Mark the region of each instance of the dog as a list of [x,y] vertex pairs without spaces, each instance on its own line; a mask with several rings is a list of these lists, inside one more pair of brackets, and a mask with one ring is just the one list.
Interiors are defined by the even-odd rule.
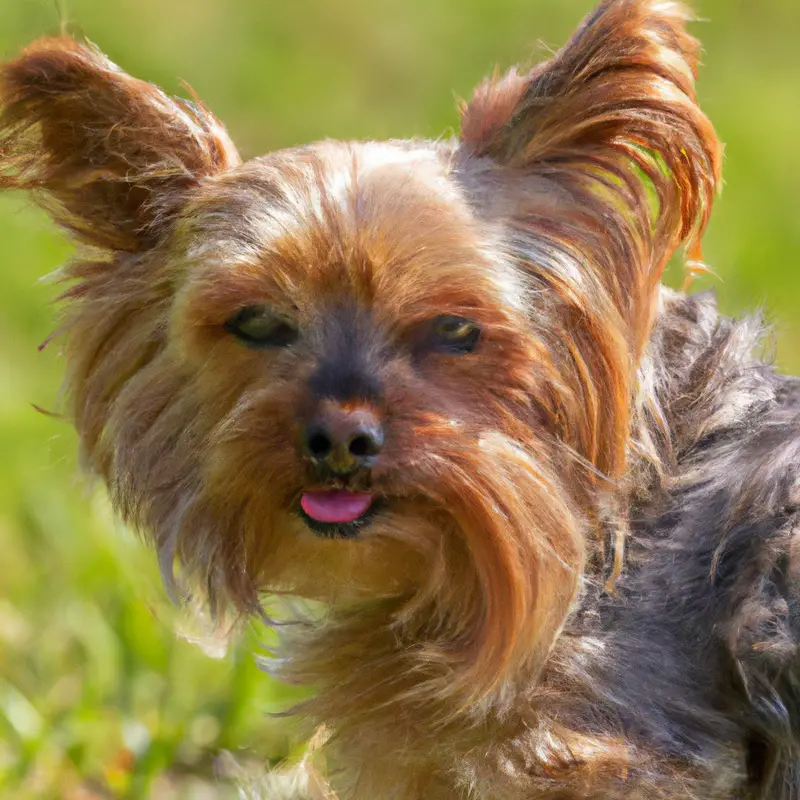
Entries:
[[800,533],[800,383],[761,360],[762,323],[756,317],[735,321],[718,313],[713,295],[671,292],[659,283],[668,259],[681,250],[691,272],[703,269],[699,244],[720,185],[721,146],[694,93],[699,44],[687,31],[689,12],[673,0],[604,0],[557,54],[535,67],[488,78],[462,108],[460,134],[450,141],[322,142],[242,162],[222,124],[201,104],[174,98],[122,71],[92,46],[66,37],[38,39],[0,72],[0,187],[26,190],[77,243],[77,255],[63,270],[61,338],[66,360],[66,411],[79,433],[83,463],[106,484],[116,511],[155,546],[167,588],[178,600],[201,596],[215,615],[262,615],[264,596],[299,598],[323,612],[280,619],[280,651],[268,667],[286,681],[314,686],[317,694],[295,710],[312,730],[325,725],[327,781],[341,800],[789,800],[800,796]]

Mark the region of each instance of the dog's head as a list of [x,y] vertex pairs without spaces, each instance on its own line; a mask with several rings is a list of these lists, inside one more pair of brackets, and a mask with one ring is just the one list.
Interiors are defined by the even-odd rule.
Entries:
[[40,40],[2,70],[1,186],[27,189],[79,242],[79,254],[66,270],[64,335],[71,414],[89,467],[105,479],[117,510],[152,537],[169,581],[175,560],[215,600],[253,611],[262,591],[298,594],[348,608],[390,601],[395,620],[427,630],[428,656],[468,666],[474,686],[494,683],[513,662],[538,663],[551,645],[576,594],[586,560],[597,548],[598,497],[625,474],[637,364],[650,331],[661,270],[677,246],[700,236],[718,180],[719,148],[711,126],[696,106],[693,86],[697,44],[684,30],[685,14],[677,4],[660,0],[609,0],[593,14],[560,53],[528,73],[513,72],[482,84],[463,112],[461,137],[451,142],[321,143],[242,162],[224,130],[209,112],[126,75],[91,47],[66,38]]

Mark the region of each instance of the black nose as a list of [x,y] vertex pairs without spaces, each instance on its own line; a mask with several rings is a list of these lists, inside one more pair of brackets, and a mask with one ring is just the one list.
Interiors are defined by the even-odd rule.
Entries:
[[306,456],[317,465],[325,467],[335,474],[342,475],[351,473],[362,467],[370,466],[382,448],[384,438],[382,426],[376,414],[366,407],[345,408],[336,403],[326,403],[314,419],[305,428],[303,434],[303,449]]

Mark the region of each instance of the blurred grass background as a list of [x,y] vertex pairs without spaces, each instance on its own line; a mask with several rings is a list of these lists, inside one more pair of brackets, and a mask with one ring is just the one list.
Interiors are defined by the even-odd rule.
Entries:
[[[255,762],[281,757],[290,745],[290,725],[269,715],[291,700],[287,691],[258,673],[251,656],[264,633],[253,629],[222,659],[213,660],[188,641],[176,637],[151,555],[113,521],[101,492],[91,490],[77,472],[74,435],[64,424],[35,412],[31,404],[54,408],[62,366],[56,345],[39,354],[36,347],[50,332],[52,286],[36,281],[67,258],[69,250],[43,216],[17,196],[0,199],[0,798],[207,798],[233,796],[214,774],[214,756],[224,748]],[[59,8],[49,0],[0,0],[0,56],[8,57],[36,35],[57,32],[64,16],[71,31],[89,36],[128,71],[180,94],[183,78],[227,124],[245,157],[319,138],[378,138],[441,134],[456,125],[455,105],[491,67],[534,57],[561,43],[592,4],[591,0],[185,0],[69,0]],[[800,371],[800,281],[797,276],[800,247],[800,146],[800,4],[795,0],[697,0],[699,15],[708,21],[694,26],[707,51],[698,91],[726,146],[726,186],[705,243],[706,257],[719,276],[712,280],[728,313],[762,304],[777,327],[781,368]]]

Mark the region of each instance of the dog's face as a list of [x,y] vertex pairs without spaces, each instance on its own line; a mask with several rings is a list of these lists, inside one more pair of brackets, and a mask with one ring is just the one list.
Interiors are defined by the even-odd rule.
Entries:
[[[194,501],[202,504],[204,524],[239,543],[245,530],[255,583],[324,599],[396,595],[422,579],[426,563],[454,525],[448,514],[457,473],[467,470],[483,431],[495,429],[528,392],[529,341],[513,270],[490,264],[491,243],[452,175],[452,152],[390,145],[325,144],[258,159],[209,181],[180,214],[169,260],[174,283],[166,351],[176,384],[166,392],[191,395],[193,423],[202,431],[193,440]],[[448,454],[449,443],[474,440],[464,453]],[[497,379],[499,375],[513,374],[518,371],[514,386]]]
[[[550,561],[548,578],[561,574],[543,608],[549,612],[572,599],[583,555],[573,507],[554,468],[555,419],[541,399],[555,396],[555,375],[531,316],[527,283],[503,245],[503,222],[495,209],[511,202],[506,188],[483,204],[469,193],[485,166],[461,174],[455,147],[328,143],[258,159],[206,180],[177,215],[174,234],[165,241],[163,309],[151,321],[165,327],[159,351],[131,377],[120,399],[114,427],[112,475],[130,476],[117,496],[120,507],[146,517],[169,568],[174,554],[240,602],[252,603],[257,591],[289,592],[348,607],[365,600],[394,599],[406,614],[422,605],[444,625],[475,635],[488,601],[516,621],[530,604],[538,562]],[[495,635],[509,639],[510,632],[495,624]],[[537,542],[526,554],[519,540]]]
[[465,653],[491,683],[518,651],[534,661],[549,648],[577,591],[587,555],[597,549],[598,498],[625,472],[637,365],[652,322],[659,274],[673,250],[704,227],[718,175],[719,150],[710,125],[695,106],[692,83],[696,43],[684,33],[681,9],[671,3],[618,0],[604,4],[560,55],[531,72],[485,83],[464,111],[461,138],[450,143],[323,143],[243,163],[214,117],[122,73],[94,51],[68,39],[43,40],[2,72],[1,185],[29,188],[85,248],[67,271],[65,334],[71,408],[88,464],[106,480],[117,509],[152,536],[169,582],[174,560],[213,597],[253,610],[262,590],[298,594],[352,609],[367,601],[392,601],[397,620],[415,620],[444,643],[441,653]]
[[329,143],[258,159],[206,183],[177,221],[175,295],[169,314],[169,349],[176,381],[190,383],[203,456],[195,458],[197,493],[217,506],[224,519],[213,526],[237,538],[248,529],[258,584],[323,598],[397,595],[420,583],[455,526],[460,494],[475,492],[468,484],[480,480],[482,439],[519,419],[527,429],[538,422],[530,401],[537,376],[528,369],[537,347],[526,323],[523,285],[511,264],[497,258],[494,226],[480,219],[454,174],[453,149],[395,145]]

